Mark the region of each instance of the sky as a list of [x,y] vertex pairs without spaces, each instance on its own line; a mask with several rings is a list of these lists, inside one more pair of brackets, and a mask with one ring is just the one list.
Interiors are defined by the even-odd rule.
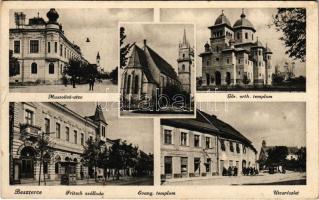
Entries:
[[135,42],[141,48],[143,48],[143,40],[146,39],[147,41],[147,45],[151,48],[156,52],[170,64],[175,69],[176,73],[178,69],[177,61],[178,55],[178,44],[182,41],[184,29],[186,33],[186,37],[192,48],[194,45],[194,25],[192,24],[131,24],[123,24],[119,24],[125,28],[125,34],[127,35],[126,42],[131,44]]
[[[185,9],[175,9],[161,9],[161,21],[166,21],[171,22],[175,21],[184,22],[191,22],[196,23],[196,43],[197,55],[204,51],[204,44],[209,41],[210,35],[210,31],[207,27],[214,25],[215,21],[222,11],[222,9],[211,8]],[[256,33],[260,41],[265,45],[267,44],[273,52],[273,67],[278,63],[280,67],[287,61],[291,62],[294,61],[285,54],[286,49],[282,41],[278,39],[284,34],[281,32],[277,32],[273,26],[269,28],[267,25],[271,24],[272,20],[272,16],[276,14],[276,9],[245,9],[246,19],[250,20],[256,29]],[[230,21],[232,25],[239,19],[243,9],[223,9],[225,15]],[[299,61],[295,61],[295,72],[296,76],[302,75],[306,75],[306,70],[305,63],[300,63]],[[201,76],[201,61],[200,57],[196,57],[197,60],[196,65],[197,66],[196,77]],[[284,70],[281,67],[280,70]]]
[[225,103],[217,102],[215,108],[215,103],[198,102],[197,108],[207,113],[216,115],[216,117],[229,124],[250,140],[258,152],[260,151],[262,140],[265,140],[267,145],[272,146],[280,145],[287,146],[298,146],[296,147],[306,146],[306,104],[303,102],[255,102],[243,103],[245,102],[228,103],[225,111]]
[[[118,118],[118,102],[109,102],[107,103],[99,103],[104,111],[104,116],[108,124],[106,134],[107,138],[114,139],[121,139],[138,146],[142,150],[147,153],[154,153],[154,128],[153,119],[122,118]],[[90,116],[94,115],[97,103],[93,102],[80,102],[82,103],[76,102],[78,103],[64,103],[67,107],[83,116]]]
[[[99,51],[101,58],[100,62],[105,71],[109,72],[117,66],[118,66],[118,21],[126,21],[130,22],[135,21],[139,21],[144,22],[149,21],[153,21],[153,9],[131,9],[114,8],[110,9],[56,9],[59,15],[58,22],[62,24],[65,34],[70,41],[74,41],[80,47],[85,58],[92,63],[96,63],[96,56]],[[14,12],[24,12],[26,15],[26,22],[27,24],[29,19],[37,16],[39,11],[39,16],[43,18],[47,21],[46,13],[50,10],[46,9],[38,10],[30,9],[26,9],[22,10],[10,10],[10,28],[15,28],[14,19]],[[86,43],[86,38],[90,38],[90,42]]]

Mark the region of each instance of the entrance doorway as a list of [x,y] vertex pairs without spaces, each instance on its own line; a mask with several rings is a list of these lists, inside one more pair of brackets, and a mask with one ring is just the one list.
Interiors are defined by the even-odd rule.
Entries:
[[210,85],[210,76],[207,72],[206,77],[207,85]]
[[24,147],[21,152],[21,178],[34,178],[34,168],[35,150],[31,147]]
[[226,81],[227,85],[230,85],[231,81],[231,76],[230,72],[226,72]]
[[194,158],[194,172],[195,176],[200,176],[200,158]]
[[215,74],[215,79],[216,85],[221,85],[221,73],[218,71],[216,71]]
[[164,156],[164,171],[166,178],[171,178],[172,176],[172,157],[170,157],[166,156],[165,158]]

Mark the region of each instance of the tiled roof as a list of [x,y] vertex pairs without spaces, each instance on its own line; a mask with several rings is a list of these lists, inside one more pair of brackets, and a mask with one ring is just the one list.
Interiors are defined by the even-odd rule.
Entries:
[[172,78],[178,80],[177,74],[176,73],[173,67],[159,55],[153,50],[148,46],[146,46],[147,49],[152,59],[160,71],[167,76]]
[[231,139],[239,141],[250,147],[256,152],[256,150],[251,143],[251,141],[249,140],[230,125],[220,120],[215,116],[210,115],[202,111],[198,110],[197,109],[196,115],[196,119],[162,119],[161,122],[162,125],[167,125],[172,126],[178,128],[184,128],[190,130],[206,133],[220,136],[227,139]]

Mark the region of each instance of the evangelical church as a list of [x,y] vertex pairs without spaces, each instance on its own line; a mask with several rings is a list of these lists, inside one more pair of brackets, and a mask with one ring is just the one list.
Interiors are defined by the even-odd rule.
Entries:
[[146,98],[151,99],[157,94],[162,92],[164,88],[173,85],[178,87],[187,93],[191,94],[191,72],[193,64],[193,58],[194,52],[187,39],[185,30],[184,29],[183,40],[179,43],[178,50],[178,59],[177,57],[178,72],[175,71],[174,67],[170,64],[150,47],[144,39],[144,45],[141,49],[138,45],[134,44],[127,66],[123,69],[121,84],[121,90],[122,100],[125,101],[138,102]]
[[204,52],[199,55],[202,59],[202,84],[206,86],[247,84],[250,85],[272,85],[272,79],[273,70],[272,63],[272,52],[267,45],[263,45],[256,35],[256,30],[252,23],[246,18],[246,15],[243,10],[238,20],[232,25],[226,16],[223,11],[216,20],[213,26],[208,27],[211,33],[210,43],[207,42],[204,46]]

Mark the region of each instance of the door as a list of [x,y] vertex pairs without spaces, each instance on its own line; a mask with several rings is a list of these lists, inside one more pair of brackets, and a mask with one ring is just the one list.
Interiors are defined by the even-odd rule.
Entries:
[[231,76],[230,72],[227,72],[226,75],[226,81],[227,85],[230,85],[231,81]]
[[195,176],[200,176],[200,158],[194,158],[194,172]]
[[33,148],[31,147],[26,147],[22,149],[21,154],[21,178],[34,178],[34,160],[35,152]]
[[210,76],[207,72],[206,77],[207,85],[210,85]]
[[164,171],[166,178],[171,178],[172,176],[172,157],[170,157],[166,156],[164,159]]
[[220,85],[221,83],[221,73],[218,71],[216,71],[215,74],[215,79],[216,85]]

